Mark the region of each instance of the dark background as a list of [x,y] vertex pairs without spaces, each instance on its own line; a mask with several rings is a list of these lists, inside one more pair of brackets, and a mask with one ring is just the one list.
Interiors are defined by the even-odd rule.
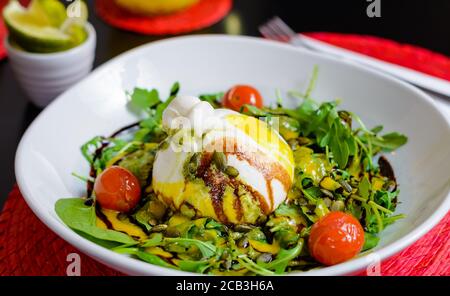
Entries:
[[[450,0],[422,0],[418,1],[406,0],[381,0],[381,18],[369,18],[366,14],[366,7],[370,4],[365,0],[333,0],[323,1],[301,0],[282,1],[258,0],[235,0],[232,12],[228,18],[234,18],[239,20],[241,24],[241,34],[259,36],[257,27],[273,15],[278,15],[297,31],[301,32],[312,31],[324,31],[368,34],[392,39],[397,41],[421,46],[450,56]],[[0,61],[0,126],[2,133],[0,144],[0,209],[15,181],[14,172],[14,157],[16,148],[22,134],[34,118],[39,114],[40,110],[29,104],[13,77],[8,60]],[[91,9],[90,21],[97,30],[98,39],[95,66],[99,65],[121,53],[136,46],[159,39],[151,36],[144,36],[133,33],[118,30],[110,27],[97,18],[93,9],[93,1],[88,1]],[[227,27],[226,19],[209,28],[192,33],[226,33]]]

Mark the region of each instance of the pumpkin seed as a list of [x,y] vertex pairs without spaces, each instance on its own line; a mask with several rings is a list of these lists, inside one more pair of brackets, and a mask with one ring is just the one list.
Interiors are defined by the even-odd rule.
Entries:
[[259,255],[256,260],[259,263],[268,263],[272,261],[272,254],[268,253],[263,253]]
[[189,218],[191,218],[195,217],[196,213],[194,209],[189,206],[185,204],[183,204],[180,208],[180,210],[181,214]]
[[123,213],[119,213],[117,216],[117,218],[119,221],[123,221],[127,219],[128,218],[127,214]]
[[320,189],[322,193],[331,198],[332,198],[334,197],[332,193],[333,192],[331,192],[328,190],[324,189]]
[[244,237],[240,239],[237,243],[238,247],[245,248],[247,248],[249,245],[249,241],[247,237]]
[[160,232],[165,231],[168,227],[168,225],[164,224],[160,224],[155,226],[151,229],[151,232]]
[[220,152],[214,151],[212,158],[213,161],[217,168],[221,171],[225,171],[226,167],[226,157],[224,153],[222,152]]
[[331,211],[340,211],[344,210],[345,206],[345,203],[341,200],[336,200],[338,201],[334,201],[331,206]]
[[160,143],[159,148],[160,150],[164,150],[168,148],[169,148],[169,144],[168,141],[164,141]]
[[344,188],[344,190],[350,193],[352,192],[352,188],[351,185],[344,180],[340,180],[338,181],[340,185]]
[[225,173],[231,177],[234,178],[238,176],[239,175],[239,171],[235,168],[231,166],[227,166],[225,170]]
[[243,233],[251,231],[254,227],[254,226],[243,224],[239,224],[234,227],[234,229],[235,231],[240,232],[245,232]]
[[329,198],[324,198],[323,201],[326,206],[327,207],[329,208],[331,206],[332,202],[333,201]]

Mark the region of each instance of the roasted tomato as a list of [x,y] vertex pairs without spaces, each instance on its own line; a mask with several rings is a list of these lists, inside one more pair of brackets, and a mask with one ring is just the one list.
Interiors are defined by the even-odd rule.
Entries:
[[124,168],[117,166],[112,166],[103,171],[96,179],[94,185],[94,189],[96,200],[100,205],[103,208],[114,210],[126,213],[133,209],[138,203],[141,197],[141,188],[138,180],[131,172]]
[[360,252],[364,243],[364,231],[358,220],[351,215],[346,213],[337,211],[338,212],[332,212],[323,217],[312,226],[308,244],[311,255],[318,261],[325,265],[334,265],[348,260],[352,258]]
[[225,107],[236,111],[240,111],[241,107],[246,104],[255,106],[259,108],[263,107],[263,100],[260,94],[256,89],[251,86],[245,85],[236,85],[228,91],[225,95],[221,104]]

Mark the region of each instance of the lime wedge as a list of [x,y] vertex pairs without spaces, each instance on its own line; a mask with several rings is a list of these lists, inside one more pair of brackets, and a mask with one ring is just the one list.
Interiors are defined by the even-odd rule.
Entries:
[[86,40],[87,36],[87,32],[84,28],[87,17],[87,8],[83,1],[77,0],[74,4],[79,1],[83,3],[78,5],[81,11],[85,10],[80,14],[80,18],[68,18],[66,10],[63,4],[57,0],[33,0],[28,8],[24,8],[17,0],[13,0],[3,9],[3,16],[10,33],[10,39],[26,51],[44,53],[63,51],[78,45]]
[[33,0],[30,5],[28,9],[28,13],[36,18],[40,18],[44,20],[50,25],[54,27],[60,27],[67,17],[66,7],[58,0]]

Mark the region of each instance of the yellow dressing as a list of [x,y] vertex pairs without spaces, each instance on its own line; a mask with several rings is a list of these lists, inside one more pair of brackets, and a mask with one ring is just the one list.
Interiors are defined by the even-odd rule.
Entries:
[[301,146],[294,152],[295,163],[301,170],[305,174],[313,180],[317,185],[327,173],[330,168],[328,162],[322,157],[313,155],[313,150],[307,147]]
[[166,258],[172,258],[173,256],[172,254],[166,251],[159,247],[149,247],[145,249],[146,252],[151,254],[160,256]]
[[173,201],[173,205],[177,208],[179,208],[183,202],[182,197],[183,192],[185,185],[186,184],[182,181],[178,182],[174,182],[170,183],[164,182],[153,182],[153,189],[158,195],[168,199],[169,200],[162,200],[162,202],[167,203],[165,204],[170,205]]
[[96,226],[99,228],[103,229],[107,229],[107,225],[100,219],[97,216],[96,218]]
[[235,196],[234,191],[231,187],[227,186],[224,193],[223,200],[223,209],[224,213],[228,220],[232,223],[238,223],[240,222],[237,217],[236,209],[234,207],[235,201],[238,197]]
[[272,245],[264,242],[259,241],[250,239],[249,242],[252,247],[256,250],[263,253],[267,253],[276,254],[280,251],[280,247],[279,245],[275,240]]
[[192,205],[199,213],[200,211],[200,216],[208,217],[217,218],[208,189],[202,180],[197,180],[187,183],[185,190],[183,194],[183,200]]
[[[117,216],[119,212],[111,210],[106,209],[102,209],[101,211],[112,225],[113,229],[117,231],[121,231],[126,233],[131,236],[138,237],[141,239],[143,239],[147,238],[147,236],[142,229],[138,226],[128,221],[128,219],[122,221],[117,218]],[[97,221],[99,220],[98,218]]]

